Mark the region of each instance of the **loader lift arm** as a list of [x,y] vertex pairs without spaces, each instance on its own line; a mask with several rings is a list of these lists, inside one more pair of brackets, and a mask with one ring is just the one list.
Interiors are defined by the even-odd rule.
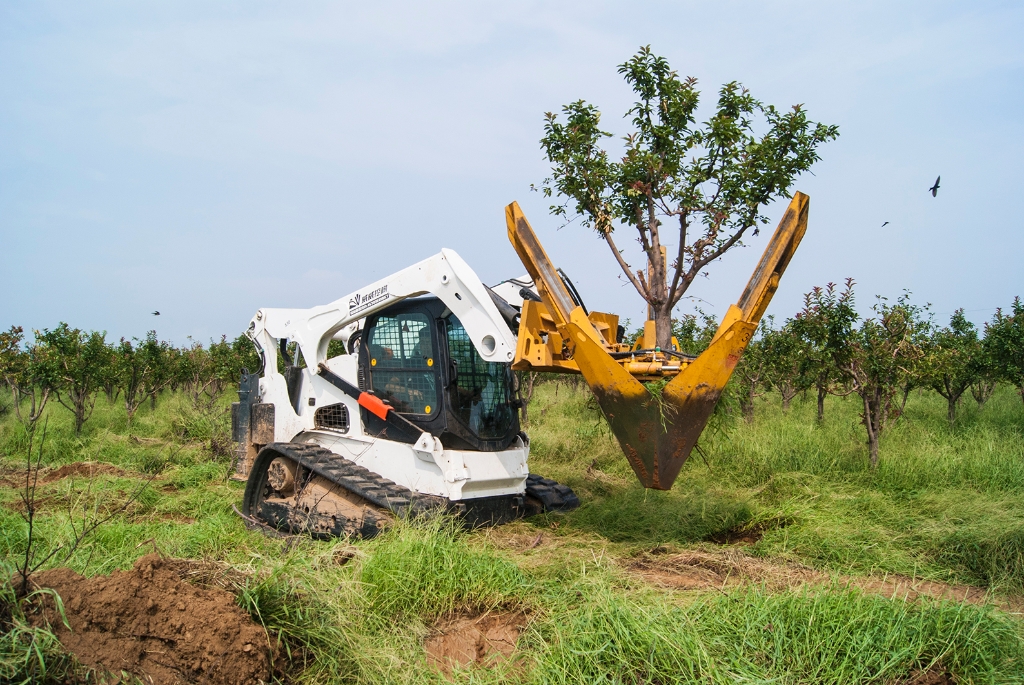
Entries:
[[[608,335],[609,327],[614,332],[617,316],[586,312],[574,302],[516,201],[505,207],[509,239],[537,287],[542,303],[525,301],[513,368],[539,368],[550,371],[583,373],[630,464],[644,487],[669,490],[698,440],[740,358],[746,348],[807,228],[809,197],[797,191],[738,301],[729,308],[707,349],[694,360],[677,361],[661,351],[647,351],[640,359],[622,353],[622,346]],[[672,376],[657,398],[638,380]]]

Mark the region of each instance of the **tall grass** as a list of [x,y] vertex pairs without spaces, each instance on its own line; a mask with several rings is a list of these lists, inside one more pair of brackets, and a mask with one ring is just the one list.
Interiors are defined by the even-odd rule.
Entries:
[[853,683],[898,681],[913,671],[934,668],[956,674],[960,682],[1021,682],[1024,653],[1018,625],[985,609],[961,605],[896,601],[836,588],[829,592],[788,592],[771,595],[757,588],[730,594],[713,596],[686,607],[661,606],[608,592],[537,627],[533,645],[540,652],[534,683],[726,683],[747,682],[800,683]]
[[[88,672],[71,656],[65,652],[56,636],[48,628],[32,626],[25,616],[25,609],[42,591],[33,592],[26,597],[19,597],[13,584],[16,574],[16,568],[5,560],[0,566],[0,682],[15,685],[45,685],[72,682],[81,682],[88,677]],[[62,610],[62,605],[58,598],[57,605]]]
[[537,386],[533,407],[531,470],[566,481],[580,492],[585,505],[565,518],[564,530],[582,529],[627,546],[669,542],[687,544],[719,538],[725,531],[757,525],[766,532],[753,552],[784,557],[843,572],[893,572],[941,580],[974,583],[1014,592],[1024,589],[1021,537],[1024,519],[1024,410],[1012,389],[1003,388],[981,409],[966,403],[952,428],[945,419],[944,402],[933,394],[914,392],[904,417],[882,439],[880,468],[870,470],[857,402],[850,398],[829,398],[824,425],[815,422],[815,401],[796,399],[786,414],[775,396],[760,400],[752,424],[735,417],[725,428],[701,437],[707,461],[693,453],[670,493],[654,493],[641,490],[587,390],[546,383]]
[[[702,439],[707,461],[694,455],[669,493],[641,490],[588,392],[545,383],[538,386],[531,410],[531,470],[572,484],[585,504],[573,513],[538,517],[514,528],[540,544],[521,553],[495,546],[503,532],[462,533],[444,520],[399,524],[373,541],[275,540],[246,530],[230,508],[240,500],[242,485],[226,480],[228,462],[210,451],[207,431],[183,428],[189,417],[177,397],[164,397],[155,411],[140,408],[128,437],[121,409],[102,398],[79,439],[66,411],[53,409],[44,460],[47,468],[84,460],[108,462],[122,470],[91,479],[61,480],[41,485],[36,534],[43,553],[72,539],[67,511],[115,509],[141,479],[160,471],[150,490],[93,535],[66,564],[89,575],[126,567],[155,547],[166,555],[225,560],[248,574],[238,602],[282,641],[298,682],[443,682],[445,676],[427,665],[422,644],[434,624],[453,612],[521,611],[531,618],[516,659],[498,666],[458,670],[451,679],[468,682],[563,683],[898,682],[915,669],[945,668],[963,682],[1022,682],[1021,622],[993,610],[940,602],[908,602],[860,594],[840,587],[774,594],[756,587],[697,597],[660,592],[626,576],[593,546],[616,558],[662,543],[709,545],[730,530],[762,529],[763,537],[749,551],[849,573],[885,572],[985,585],[1005,594],[1024,590],[1024,413],[1016,396],[1002,391],[980,411],[966,406],[956,427],[947,426],[942,401],[914,393],[906,416],[883,438],[880,468],[870,471],[856,402],[831,398],[821,427],[814,424],[814,403],[797,400],[785,415],[774,397],[759,402],[754,423],[734,420]],[[47,633],[8,619],[0,640],[0,680],[24,678],[41,664],[57,675],[71,663]],[[9,561],[24,552],[26,533],[13,487],[0,487],[0,556]],[[10,416],[0,417],[0,469],[20,469],[26,437]]]
[[333,564],[335,548],[290,555],[242,594],[241,603],[306,659],[302,682],[433,682],[441,675],[427,667],[420,643],[427,625],[453,608],[522,607],[534,618],[521,641],[518,660],[490,669],[468,669],[459,676],[473,682],[590,683],[731,683],[736,682],[829,683],[896,682],[916,670],[934,669],[955,674],[959,682],[1022,682],[1024,648],[1018,623],[989,609],[943,602],[911,602],[867,595],[844,587],[777,593],[755,588],[708,596],[686,603],[667,602],[654,591],[624,592],[614,568],[598,564],[564,565],[534,573],[521,572],[493,550],[466,547],[465,535],[431,523],[400,526],[363,548],[364,555],[340,568]]

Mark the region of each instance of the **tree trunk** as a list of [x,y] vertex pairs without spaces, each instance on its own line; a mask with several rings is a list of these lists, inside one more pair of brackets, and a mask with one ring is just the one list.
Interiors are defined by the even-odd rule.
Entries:
[[76,403],[74,412],[75,420],[75,433],[76,437],[81,435],[82,428],[84,424],[85,420],[84,416],[85,412],[84,405],[80,406]]
[[817,423],[823,423],[824,415],[824,403],[827,392],[827,386],[819,385],[817,388]]
[[881,427],[881,418],[882,404],[879,391],[869,392],[862,396],[864,404],[864,418],[863,422],[867,430],[869,453],[870,466],[873,472],[877,467],[879,456],[879,435]]
[[746,423],[753,423],[755,407],[754,406],[756,383],[751,383],[748,392],[740,396],[740,403],[741,413]]
[[947,397],[947,417],[951,426],[955,423],[956,415],[956,408],[959,397],[954,397],[952,394]]
[[672,334],[671,308],[667,309],[659,309],[655,311],[656,346],[663,350],[672,350],[671,342]]
[[910,393],[913,387],[910,383],[904,386],[900,412],[901,416],[904,410],[907,403]]
[[879,456],[878,438],[877,433],[871,432],[870,431],[868,443],[870,464],[872,471],[876,470],[878,462]]
[[71,404],[69,408],[75,416],[75,435],[80,436],[84,424],[88,419],[95,404],[95,398],[90,406],[89,398],[91,393],[87,390],[76,390],[71,391],[69,397]]
[[520,402],[521,424],[525,427],[529,424],[528,409],[529,403],[532,398],[535,383],[538,373],[526,371],[524,372],[517,372],[518,379],[518,393]]
[[982,380],[977,383],[970,386],[971,393],[978,405],[980,410],[991,396],[994,390],[994,382],[986,380]]
[[782,399],[782,409],[784,413],[788,412],[790,408],[791,402],[798,392],[793,386],[787,383],[780,386],[779,389]]

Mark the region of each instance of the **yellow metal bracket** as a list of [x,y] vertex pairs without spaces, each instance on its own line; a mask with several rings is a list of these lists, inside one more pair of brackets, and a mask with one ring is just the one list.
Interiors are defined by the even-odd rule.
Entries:
[[[638,479],[647,488],[669,489],[698,440],[719,399],[724,388],[779,285],[779,281],[807,229],[809,197],[797,191],[739,300],[729,308],[707,350],[687,364],[655,395],[636,378],[651,375],[638,367],[634,376],[622,360],[613,359],[615,320],[608,338],[609,315],[587,316],[581,307],[575,305],[531,227],[515,201],[505,208],[509,238],[536,285],[544,307],[524,307],[518,349],[513,367],[560,372],[580,372],[585,377]],[[541,356],[532,356],[523,339],[524,324],[547,349]],[[553,339],[570,357],[555,359],[551,351]]]

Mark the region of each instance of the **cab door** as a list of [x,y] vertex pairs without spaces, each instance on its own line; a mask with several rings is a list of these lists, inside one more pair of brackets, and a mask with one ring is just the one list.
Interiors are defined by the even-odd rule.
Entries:
[[[439,344],[434,315],[429,306],[415,302],[394,307],[368,319],[360,344],[360,363],[364,389],[369,390],[409,420],[435,435],[440,435],[444,429],[443,395],[438,352]],[[376,435],[383,429],[384,423],[364,409],[360,412],[368,431]],[[414,443],[415,436],[395,436],[386,437]]]

